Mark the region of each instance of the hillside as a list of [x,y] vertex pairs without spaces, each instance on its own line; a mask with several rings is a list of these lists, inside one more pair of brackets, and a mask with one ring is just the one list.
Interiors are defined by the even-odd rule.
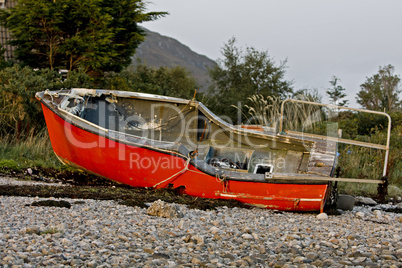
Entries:
[[208,83],[209,78],[207,72],[207,68],[216,65],[214,61],[203,55],[198,54],[178,41],[174,39],[145,29],[147,35],[145,40],[137,49],[136,53],[133,57],[133,64],[136,64],[138,58],[143,63],[145,63],[149,66],[155,67],[157,68],[163,66],[171,67],[176,66],[182,66],[191,72],[194,78],[196,78],[201,87],[199,91],[205,92],[208,86],[209,82]]

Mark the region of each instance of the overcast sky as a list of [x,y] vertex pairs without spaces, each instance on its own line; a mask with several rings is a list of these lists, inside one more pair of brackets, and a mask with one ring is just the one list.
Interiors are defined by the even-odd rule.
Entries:
[[398,0],[252,0],[245,1],[228,0],[149,0],[148,11],[168,11],[169,15],[154,22],[141,24],[150,30],[176,39],[198,53],[205,55],[214,60],[222,58],[221,48],[232,37],[236,37],[239,47],[253,47],[260,51],[266,51],[278,63],[287,58],[287,79],[294,80],[294,89],[309,88],[316,88],[324,98],[323,102],[328,102],[325,92],[333,75],[341,79],[340,85],[346,88],[351,107],[357,107],[355,96],[363,82],[378,71],[379,67],[390,64],[394,66],[397,74],[402,74],[402,1]]

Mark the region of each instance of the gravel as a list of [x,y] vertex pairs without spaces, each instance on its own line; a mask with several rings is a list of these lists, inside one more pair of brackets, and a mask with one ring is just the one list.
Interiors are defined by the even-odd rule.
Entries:
[[180,210],[179,217],[167,217],[149,216],[146,208],[132,207],[121,205],[114,201],[104,201],[72,199],[49,199],[57,201],[66,201],[71,203],[71,208],[60,207],[30,206],[33,202],[48,200],[34,197],[12,197],[0,196],[0,267],[42,267],[46,266],[61,267],[207,267],[342,267],[402,267],[402,214],[383,211],[393,205],[379,205],[372,207],[355,207],[353,211],[346,211],[337,216],[314,213],[295,213],[258,209],[231,208],[223,207],[210,211],[203,211],[176,204],[173,206]]
[[0,185],[15,185],[19,186],[28,185],[34,185],[53,186],[69,186],[68,184],[56,183],[41,182],[39,181],[25,180],[17,179],[10,177],[0,176]]

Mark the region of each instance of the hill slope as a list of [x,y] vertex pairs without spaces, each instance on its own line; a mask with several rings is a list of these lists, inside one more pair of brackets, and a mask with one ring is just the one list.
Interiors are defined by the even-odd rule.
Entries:
[[182,66],[191,72],[194,78],[196,78],[201,87],[200,91],[205,91],[209,85],[208,78],[207,68],[215,65],[216,62],[203,55],[198,54],[175,39],[144,29],[147,35],[145,41],[137,48],[136,53],[132,58],[133,60],[133,64],[136,64],[138,58],[149,66],[157,68],[163,66],[171,67],[176,66]]

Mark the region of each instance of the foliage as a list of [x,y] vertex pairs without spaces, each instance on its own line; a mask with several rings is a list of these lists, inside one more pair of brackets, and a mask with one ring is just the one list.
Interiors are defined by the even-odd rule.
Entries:
[[[385,153],[385,151],[381,150],[355,146],[351,145],[342,145],[339,149],[340,155],[338,164],[342,169],[341,177],[345,177],[371,179],[380,179],[382,176]],[[388,178],[390,183],[402,187],[402,126],[398,126],[391,132],[391,140],[388,164]],[[365,141],[377,144],[385,144],[386,136],[386,131],[377,131],[365,138]]]
[[228,117],[231,120],[235,122],[238,109],[242,109],[238,104],[239,101],[245,102],[242,104],[251,105],[249,98],[253,95],[272,96],[283,98],[289,93],[292,93],[291,82],[284,79],[286,61],[282,62],[278,65],[269,56],[267,52],[261,52],[251,47],[247,47],[245,52],[236,46],[236,39],[232,37],[222,49],[223,60],[219,60],[217,65],[209,70],[209,75],[212,81],[212,85],[209,92],[211,101],[209,105],[214,112],[219,115]]
[[263,95],[259,94],[260,95],[253,95],[247,99],[252,103],[249,105],[245,105],[246,110],[251,117],[252,118],[248,118],[247,123],[255,124],[272,127],[276,129],[280,116],[280,111],[281,101],[278,97],[272,96],[267,96],[265,99]]
[[39,103],[34,98],[35,91],[43,90],[48,85],[53,83],[51,78],[49,82],[43,77],[37,75],[32,69],[26,68],[22,68],[18,66],[4,69],[0,73],[0,121],[2,126],[1,131],[3,135],[7,133],[21,132],[28,128],[37,124],[42,121],[43,122]]
[[2,127],[0,130],[0,135],[13,134],[18,134],[28,133],[31,128],[39,130],[44,127],[44,121],[39,102],[35,98],[35,93],[46,89],[53,90],[60,90],[61,88],[72,87],[93,86],[90,82],[90,78],[80,70],[70,72],[65,81],[63,83],[61,75],[58,72],[46,69],[35,71],[27,67],[16,66],[6,68],[0,71],[0,123]]
[[143,64],[141,64],[125,70],[120,73],[108,73],[105,78],[104,87],[109,89],[116,90],[134,91],[184,98],[188,99],[192,98],[197,87],[196,81],[186,69],[180,66],[177,66],[169,68],[167,67],[153,68]]
[[81,68],[87,73],[98,74],[104,71],[119,71],[130,64],[130,58],[139,44],[144,38],[144,32],[138,27],[138,23],[154,20],[167,13],[161,12],[153,12],[145,13],[145,3],[141,0],[129,0],[125,1],[113,0],[89,0],[85,1],[71,0],[59,1],[37,0],[19,0],[17,5],[13,8],[1,10],[0,23],[12,32],[14,39],[11,44],[15,46],[15,55],[18,60],[34,68],[64,69],[73,70]]
[[[386,116],[380,115],[357,112],[352,112],[349,111],[345,112],[341,112],[338,117],[333,118],[333,121],[339,123],[339,128],[343,130],[343,137],[345,138],[365,141],[364,136],[371,136],[377,132],[381,131],[385,133],[388,127],[388,120]],[[402,113],[398,112],[393,112],[389,114],[391,118],[391,126],[393,131],[399,127],[402,123]],[[402,149],[402,146],[398,147]]]
[[337,83],[341,80],[335,76],[333,76],[331,81],[328,82],[332,85],[332,88],[330,88],[325,92],[328,94],[332,104],[339,106],[346,106],[346,105],[348,102],[348,100],[341,100],[344,99],[346,96],[345,92],[344,94],[345,89]]
[[[340,155],[338,164],[342,169],[341,177],[345,177],[371,179],[380,179],[382,175],[385,152],[384,150],[375,149],[350,145],[340,144],[339,149]],[[333,121],[338,123],[338,127],[343,130],[342,138],[362,141],[377,144],[386,145],[388,121],[385,116],[364,113],[346,112],[341,112],[338,117],[333,118]],[[394,112],[390,114],[392,121],[392,125],[390,141],[390,149],[388,165],[388,178],[391,184],[402,187],[402,125],[400,124],[402,119],[402,113],[398,112]],[[367,186],[361,189],[368,189]]]
[[322,101],[322,97],[319,93],[317,89],[311,89],[305,88],[307,89],[300,89],[293,93],[292,98],[294,99],[307,101],[312,102],[321,103]]
[[[247,117],[247,124],[256,124],[264,126],[268,126],[272,128],[276,131],[279,129],[279,125],[281,112],[281,107],[284,100],[281,99],[275,96],[267,96],[266,98],[262,94],[258,95],[254,95],[248,98],[250,105],[244,105],[244,109],[248,112],[244,115]],[[285,104],[284,108],[284,124],[283,129],[304,131],[316,125],[316,123],[322,121],[322,111],[320,107],[307,104],[293,102]],[[306,90],[300,90],[293,94],[292,98],[299,100],[314,102],[320,102],[320,97],[317,91]]]
[[[355,196],[369,196],[375,198],[378,196],[378,185],[376,184],[362,183],[340,182],[339,182],[338,186],[338,190],[339,194],[345,194]],[[402,189],[396,185],[390,185],[389,184],[388,189],[387,199],[392,200],[398,200],[402,195]]]
[[64,89],[77,88],[92,88],[96,87],[97,83],[92,78],[88,76],[82,68],[81,68],[68,72],[67,77],[64,81],[62,76],[58,75],[58,79],[61,79],[62,83],[62,88]]
[[380,67],[378,73],[366,79],[366,82],[360,85],[361,89],[358,93],[356,98],[357,102],[364,108],[372,110],[383,111],[395,111],[401,108],[401,103],[398,96],[398,94],[402,92],[399,88],[400,77],[398,75],[394,75],[394,68],[391,64],[383,67]]
[[[244,106],[249,116],[247,122],[249,124],[256,124],[264,126],[268,126],[272,128],[276,131],[278,130],[280,119],[283,100],[278,97],[272,96],[268,96],[265,98],[261,95],[254,95],[248,98],[251,104]],[[308,128],[312,126],[317,122],[321,121],[321,112],[320,107],[293,102],[285,104],[284,115],[284,129],[295,130],[302,130],[299,128]],[[314,102],[320,97],[313,92],[305,90],[306,91],[298,91],[293,97],[296,99]]]
[[[387,133],[388,121],[385,116],[356,112],[347,111],[341,112],[336,116],[323,116],[326,112],[324,108],[305,104],[293,103],[286,103],[284,113],[284,129],[297,130],[315,134],[330,135],[337,132],[338,128],[343,130],[342,137],[347,139],[358,140],[371,143],[385,145]],[[385,151],[381,150],[351,145],[339,144],[339,149],[340,155],[338,164],[342,170],[341,177],[372,179],[380,179],[382,175]],[[245,107],[251,117],[248,122],[272,127],[276,130],[278,130],[277,126],[280,115],[280,108],[283,100],[269,96],[265,98],[261,95],[255,95],[249,98],[252,104]],[[391,116],[393,124],[390,143],[390,152],[388,166],[388,177],[391,184],[402,187],[402,113],[398,112],[392,112]],[[312,101],[319,97],[298,92],[293,96],[303,100]],[[364,191],[374,192],[370,186],[361,186],[363,184],[358,184],[359,186],[354,186],[354,194]],[[330,114],[331,111],[326,111]]]
[[98,79],[95,81],[88,76],[83,69],[79,69],[69,72],[66,79],[63,79],[62,75],[55,71],[48,69],[44,69],[36,71],[28,67],[21,67],[16,65],[14,66],[0,70],[0,123],[2,127],[0,130],[0,137],[9,133],[24,134],[28,133],[31,128],[38,130],[44,128],[44,121],[41,109],[40,104],[35,98],[35,93],[46,89],[53,90],[67,89],[79,87],[92,88],[104,87],[114,90],[136,91],[185,98],[192,98],[197,85],[195,80],[188,71],[181,67],[172,67],[174,68],[161,67],[158,69],[151,68],[141,64],[133,69],[128,69],[120,73],[109,72],[103,79]]
[[0,43],[0,70],[5,69],[3,68],[11,67],[12,65],[11,61],[6,61],[4,54],[6,50]]

